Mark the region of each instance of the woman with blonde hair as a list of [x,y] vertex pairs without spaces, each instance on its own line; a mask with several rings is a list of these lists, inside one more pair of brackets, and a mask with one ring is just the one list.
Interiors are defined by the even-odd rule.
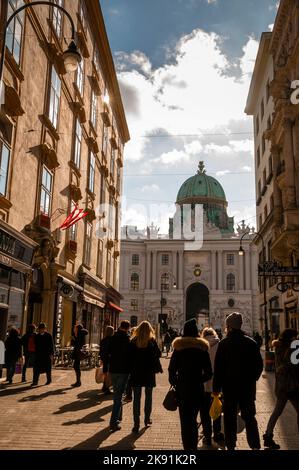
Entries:
[[142,387],[145,387],[145,396],[144,419],[145,426],[150,426],[152,423],[151,417],[152,405],[152,393],[153,389],[156,385],[155,374],[159,372],[163,372],[160,362],[161,352],[155,339],[155,333],[151,325],[148,321],[142,321],[135,330],[132,336],[131,343],[132,360],[131,367],[131,375],[130,382],[133,388],[133,411],[134,425],[132,432],[137,433],[139,432],[140,424],[140,407]]

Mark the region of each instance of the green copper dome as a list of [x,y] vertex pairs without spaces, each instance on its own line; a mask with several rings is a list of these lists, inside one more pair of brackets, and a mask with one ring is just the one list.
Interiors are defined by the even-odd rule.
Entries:
[[220,183],[216,179],[212,177],[207,175],[205,171],[203,162],[200,162],[198,168],[199,168],[197,174],[187,179],[182,185],[178,193],[176,201],[179,204],[191,202],[201,202],[203,203],[210,200],[211,201],[223,203],[226,205],[226,197],[223,189]]

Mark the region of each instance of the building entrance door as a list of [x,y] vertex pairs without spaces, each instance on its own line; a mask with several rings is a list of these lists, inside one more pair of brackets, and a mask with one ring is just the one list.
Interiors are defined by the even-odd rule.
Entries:
[[203,284],[199,283],[195,283],[188,287],[186,295],[186,321],[194,317],[202,319],[204,316],[205,320],[204,323],[208,324],[209,314],[209,289]]

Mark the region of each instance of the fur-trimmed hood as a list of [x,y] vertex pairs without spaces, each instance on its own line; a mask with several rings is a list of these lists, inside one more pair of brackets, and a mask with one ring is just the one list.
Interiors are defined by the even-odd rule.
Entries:
[[209,342],[204,339],[197,337],[178,337],[173,341],[172,345],[174,350],[179,351],[185,349],[191,348],[200,349],[204,351],[208,351],[209,349]]

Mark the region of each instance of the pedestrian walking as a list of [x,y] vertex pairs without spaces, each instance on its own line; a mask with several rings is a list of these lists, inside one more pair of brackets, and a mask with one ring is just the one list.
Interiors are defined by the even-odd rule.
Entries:
[[47,330],[46,324],[43,322],[41,322],[38,327],[38,333],[36,336],[36,366],[34,370],[34,373],[32,385],[38,385],[39,377],[41,373],[46,373],[47,380],[46,385],[50,384],[52,380],[51,377],[51,372],[53,360],[54,352],[54,345],[52,336]]
[[[224,435],[221,431],[221,416],[215,420],[212,420],[209,414],[211,406],[213,400],[211,394],[213,392],[212,379],[211,379],[204,384],[205,391],[204,398],[204,405],[202,411],[201,417],[203,429],[204,436],[203,443],[206,445],[211,446],[212,431],[213,429],[213,440],[219,444],[224,442]],[[213,371],[215,358],[218,347],[220,340],[216,332],[213,328],[209,327],[205,327],[202,332],[202,338],[209,342],[209,354]]]
[[167,331],[164,337],[163,345],[163,349],[165,348],[166,352],[166,356],[167,358],[170,351],[172,340],[171,336],[169,332],[170,331]]
[[257,332],[255,332],[253,338],[257,344],[260,349],[262,345],[263,344],[263,340],[261,335]]
[[237,418],[238,410],[240,409],[242,419],[245,420],[247,441],[251,449],[260,449],[260,441],[257,423],[255,416],[256,412],[255,404],[256,394],[256,383],[262,373],[263,367],[263,361],[258,347],[255,341],[244,333],[241,329],[243,319],[241,313],[233,312],[226,318],[227,336],[220,341],[216,354],[214,368],[213,391],[215,393],[223,392],[224,406],[223,404],[225,444],[228,450],[235,450],[237,439]]
[[83,358],[82,348],[84,347],[86,340],[86,336],[88,335],[88,331],[85,329],[81,323],[77,323],[73,329],[73,335],[71,339],[71,345],[73,346],[72,357],[74,361],[73,363],[73,367],[75,371],[76,377],[76,382],[71,385],[73,387],[77,387],[81,386],[81,361]]
[[8,335],[5,341],[5,364],[7,371],[7,376],[6,380],[10,385],[12,383],[15,372],[17,362],[22,358],[22,351],[21,340],[19,337],[19,332],[16,327],[12,326],[9,330]]
[[107,395],[111,394],[110,387],[111,379],[109,375],[108,360],[108,347],[110,339],[113,335],[114,333],[114,327],[110,325],[107,325],[105,329],[105,335],[102,339],[100,343],[99,350],[99,356],[102,362],[103,366],[104,380],[102,390],[103,391],[105,395]]
[[182,439],[184,450],[194,451],[197,449],[198,437],[197,415],[203,409],[204,403],[204,382],[208,381],[212,376],[212,368],[209,353],[209,343],[204,339],[199,337],[196,319],[194,318],[185,323],[183,331],[183,336],[175,339],[173,343],[173,352],[169,366],[169,382],[176,390],[178,402],[180,418]]
[[131,432],[138,433],[140,426],[140,405],[142,392],[142,388],[145,387],[144,423],[146,427],[152,424],[151,416],[152,408],[152,396],[153,388],[156,387],[156,373],[163,372],[160,362],[161,352],[156,342],[154,330],[148,321],[143,321],[135,330],[131,342],[131,353],[132,357],[130,382],[133,389],[133,410],[134,426]]
[[33,324],[28,324],[26,332],[21,338],[21,342],[23,349],[24,358],[25,358],[22,370],[22,382],[26,382],[26,374],[27,368],[31,368],[35,369],[36,363],[36,326]]
[[264,446],[271,449],[278,449],[281,447],[273,440],[273,432],[278,419],[282,413],[288,401],[289,400],[296,411],[297,416],[298,432],[299,430],[299,366],[291,363],[290,356],[293,351],[290,347],[293,340],[297,339],[298,333],[296,329],[285,329],[281,334],[278,340],[274,340],[272,344],[275,354],[275,384],[276,404],[268,422],[265,434],[263,436]]
[[113,406],[110,421],[110,431],[113,432],[121,429],[120,423],[122,419],[122,398],[126,389],[131,367],[131,350],[129,334],[130,322],[126,320],[120,322],[120,326],[114,335],[110,339],[108,346],[108,353],[107,357],[108,361],[108,369],[111,376],[111,380],[113,388]]
[[[125,397],[124,397],[123,401],[127,403],[132,401],[133,397],[133,390],[131,382],[131,376],[129,376],[125,393]],[[130,331],[130,337],[131,339],[133,335],[135,330],[136,330],[136,327],[132,327]]]

